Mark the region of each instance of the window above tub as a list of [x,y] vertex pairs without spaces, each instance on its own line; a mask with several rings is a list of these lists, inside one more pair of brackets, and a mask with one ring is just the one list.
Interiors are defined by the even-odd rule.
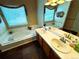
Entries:
[[5,18],[6,19],[9,26],[10,27],[15,27],[28,25],[28,20],[27,16],[28,18],[27,14],[27,10],[26,10],[24,5],[18,6],[19,7],[13,6],[15,7],[11,6],[13,7],[6,6],[2,6],[2,4],[0,7]]

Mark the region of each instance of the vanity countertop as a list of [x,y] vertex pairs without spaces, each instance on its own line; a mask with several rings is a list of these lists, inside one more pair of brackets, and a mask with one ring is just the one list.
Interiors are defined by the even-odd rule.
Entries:
[[[49,46],[61,59],[79,59],[79,53],[75,51],[72,47],[70,47],[70,45],[67,44],[68,45],[68,47],[70,49],[70,52],[69,53],[63,53],[55,49],[54,46],[51,45],[54,43],[52,41],[53,39],[60,39],[60,37],[58,35],[55,35],[56,34],[56,32],[59,33],[63,36],[64,34],[70,34],[57,28],[54,28],[52,27],[52,30],[50,31],[49,30],[46,31],[46,30],[43,29],[43,28],[38,28],[38,29],[36,29],[36,31],[44,40]],[[77,36],[73,35],[74,37],[79,38]],[[52,32],[54,33],[55,32],[55,34],[52,34]],[[51,32],[51,31],[53,31]],[[55,32],[55,31],[57,31]],[[65,51],[65,50],[64,51]]]

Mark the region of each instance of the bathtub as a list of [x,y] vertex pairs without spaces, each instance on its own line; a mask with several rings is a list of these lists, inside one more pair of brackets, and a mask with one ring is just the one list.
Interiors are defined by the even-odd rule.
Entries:
[[[21,40],[22,42],[23,40],[23,45],[24,43],[24,39],[26,43],[27,42],[35,40],[35,39],[32,38],[36,36],[35,30],[29,30],[26,28],[18,28],[16,29],[12,29],[13,34],[12,32],[12,34],[8,34],[8,32],[4,33],[4,35],[0,37],[0,46],[1,44],[0,49],[3,50],[8,49],[6,48],[5,47],[16,43],[17,44],[18,42],[20,46],[22,44]],[[8,47],[9,50],[10,47]],[[31,38],[33,39],[28,39]],[[21,43],[19,43],[20,41]]]

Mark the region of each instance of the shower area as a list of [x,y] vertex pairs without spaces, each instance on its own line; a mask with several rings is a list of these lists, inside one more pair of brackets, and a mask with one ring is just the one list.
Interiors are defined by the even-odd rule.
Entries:
[[28,43],[35,40],[34,37],[36,35],[34,29],[30,30],[28,28],[28,17],[27,10],[24,5],[18,6],[6,6],[0,5],[0,50],[3,52],[7,50],[11,49],[18,46]]

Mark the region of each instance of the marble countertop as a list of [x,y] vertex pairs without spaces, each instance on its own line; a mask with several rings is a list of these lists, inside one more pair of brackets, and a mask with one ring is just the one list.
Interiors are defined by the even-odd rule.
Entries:
[[[60,38],[57,33],[57,36],[56,33],[54,34],[51,33],[52,30],[54,32],[56,31],[58,34],[59,32],[62,37],[64,34],[70,34],[68,33],[63,31],[56,28],[52,28],[52,29],[50,32],[49,30],[45,31],[43,28],[39,28],[37,29],[36,30],[36,31],[44,40],[50,47],[53,51],[55,51],[56,54],[62,59],[79,59],[79,53],[74,50],[73,48],[68,45],[69,46],[70,52],[68,53],[63,53],[59,51],[56,50],[52,45],[52,41],[50,40],[55,39],[60,39]],[[74,37],[79,39],[77,36],[73,35]]]

